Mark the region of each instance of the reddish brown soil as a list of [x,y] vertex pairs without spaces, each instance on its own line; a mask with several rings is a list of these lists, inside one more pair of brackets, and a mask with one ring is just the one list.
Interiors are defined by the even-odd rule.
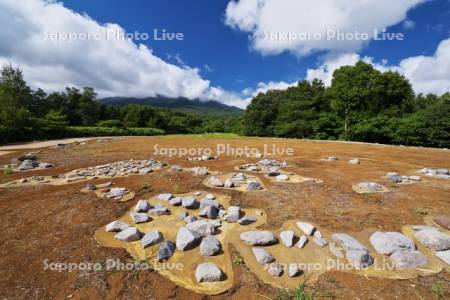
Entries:
[[[118,160],[155,158],[184,166],[206,165],[213,170],[229,172],[237,165],[258,160],[254,158],[241,158],[221,156],[219,160],[207,162],[189,162],[184,159],[153,156],[153,146],[156,142],[163,147],[216,147],[216,143],[227,143],[234,147],[245,146],[262,148],[264,144],[293,148],[295,155],[274,157],[288,160],[290,170],[304,176],[323,180],[324,184],[276,184],[259,175],[268,189],[262,193],[243,193],[225,190],[219,192],[232,196],[232,203],[248,207],[263,208],[268,214],[266,228],[277,229],[286,218],[312,220],[317,226],[333,231],[356,232],[366,228],[379,228],[383,230],[399,230],[404,224],[423,224],[424,212],[431,214],[439,213],[450,214],[450,181],[428,178],[417,184],[394,187],[381,177],[388,171],[396,171],[405,175],[413,175],[417,169],[425,167],[450,167],[449,150],[294,140],[249,138],[233,139],[204,139],[184,138],[131,138],[103,143],[90,142],[85,146],[77,145],[63,149],[43,149],[39,156],[41,160],[54,163],[56,167],[52,169],[22,173],[0,174],[0,183],[32,175],[50,175],[67,172],[73,169],[101,164]],[[121,216],[142,197],[149,197],[161,192],[183,193],[199,189],[208,190],[200,183],[205,177],[195,177],[188,174],[162,171],[147,175],[112,179],[115,185],[129,188],[137,193],[137,199],[126,203],[119,203],[97,198],[94,194],[84,194],[79,191],[86,183],[78,183],[61,186],[40,186],[0,190],[0,224],[2,238],[0,242],[0,298],[5,299],[97,299],[101,298],[152,299],[261,299],[286,297],[281,291],[261,283],[243,264],[235,265],[235,286],[225,294],[212,297],[198,294],[177,286],[157,273],[149,271],[90,271],[62,272],[44,270],[44,262],[103,262],[107,259],[133,260],[124,250],[99,247],[94,239],[94,231],[101,226]],[[438,286],[442,289],[443,298],[449,298],[450,274],[445,271],[438,275],[408,280],[373,279],[340,272],[328,272],[319,281],[308,285],[307,290],[320,298],[326,296],[348,299],[436,299]],[[362,195],[352,192],[351,185],[364,179],[384,184],[391,189],[391,193],[372,195]],[[0,156],[0,164],[4,164],[25,150]],[[338,156],[339,162],[326,162],[318,160],[324,156]],[[348,159],[358,157],[362,160],[359,166],[349,165]],[[147,184],[151,186],[151,191],[141,189]],[[97,180],[92,183],[100,183],[106,180]]]

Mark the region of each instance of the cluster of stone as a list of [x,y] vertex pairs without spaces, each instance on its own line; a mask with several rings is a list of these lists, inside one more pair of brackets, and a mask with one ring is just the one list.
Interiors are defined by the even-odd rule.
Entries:
[[26,153],[16,158],[11,159],[11,163],[3,166],[4,169],[12,169],[20,171],[26,171],[36,169],[45,169],[54,167],[54,165],[50,163],[38,161],[38,157],[37,157],[36,153],[30,152],[31,153]]
[[232,173],[229,177],[224,180],[221,179],[215,176],[208,177],[207,184],[213,187],[236,188],[241,187],[239,186],[247,184],[247,191],[250,191],[259,190],[263,189],[262,185],[257,181],[251,180],[244,174],[240,172],[238,173]]
[[214,156],[205,154],[204,155],[196,157],[190,157],[186,159],[189,161],[203,161],[218,160],[219,158],[218,156]]
[[450,179],[450,172],[448,169],[440,168],[424,168],[418,171],[418,172],[427,176],[445,179]]
[[395,172],[388,172],[386,175],[386,177],[390,182],[395,183],[409,183],[421,181],[421,176],[415,175],[408,176],[406,175],[399,175],[399,173]]

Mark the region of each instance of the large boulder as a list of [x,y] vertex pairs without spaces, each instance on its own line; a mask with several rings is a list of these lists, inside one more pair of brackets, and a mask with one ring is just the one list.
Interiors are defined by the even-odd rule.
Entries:
[[223,187],[224,185],[223,181],[218,178],[219,177],[212,176],[210,177],[209,177],[207,182],[210,186],[217,187]]
[[297,227],[302,230],[305,234],[310,236],[313,235],[313,234],[316,229],[312,224],[304,222],[296,222]]
[[285,245],[287,247],[292,247],[294,244],[295,239],[295,235],[294,231],[290,230],[285,230],[287,231],[282,231],[280,234],[280,238],[284,246]]
[[213,222],[211,222],[204,220],[197,220],[186,224],[186,228],[197,233],[202,236],[206,236],[215,234],[216,232],[216,227],[215,227]]
[[409,238],[402,234],[398,232],[381,232],[377,231],[371,235],[370,240],[369,238],[370,242],[375,249],[377,253],[385,255],[390,255],[394,252],[398,250],[414,250],[415,246],[414,242]]
[[129,227],[130,227],[130,225],[126,223],[119,220],[117,220],[112,222],[108,224],[107,223],[105,230],[108,232],[119,232]]
[[159,243],[163,241],[163,235],[157,230],[152,230],[147,233],[142,237],[141,242],[142,248],[146,248],[154,245]]
[[428,263],[427,259],[420,251],[414,250],[395,250],[390,257],[392,263],[393,263],[396,268],[401,269],[410,269],[419,267],[424,266]]
[[266,264],[271,263],[275,261],[275,259],[268,251],[263,248],[257,247],[253,247],[252,250],[254,254],[256,261],[260,264]]
[[200,244],[200,252],[202,256],[213,256],[218,254],[221,250],[221,244],[219,240],[213,236],[208,236],[204,238]]
[[272,232],[268,231],[248,231],[240,234],[240,237],[241,241],[250,245],[257,246],[264,246],[276,244],[278,241],[274,234]]
[[146,200],[139,200],[136,205],[134,209],[135,212],[139,212],[139,213],[143,212],[147,212],[151,207],[150,203]]
[[214,264],[209,262],[205,263],[203,263],[198,265],[195,272],[195,276],[198,283],[205,282],[216,282],[221,281],[224,279],[224,275],[222,270]]
[[217,207],[213,206],[206,206],[199,212],[199,216],[206,218],[212,219],[216,219],[218,216],[219,210]]
[[121,241],[127,242],[131,242],[139,240],[142,236],[142,233],[135,227],[128,227],[115,235],[114,238]]
[[213,199],[210,199],[205,197],[200,203],[200,209],[202,209],[208,206],[213,206],[217,208],[221,207],[220,206],[219,202]]
[[434,228],[429,228],[431,229],[427,229],[421,230],[415,233],[415,236],[417,240],[427,247],[438,251],[446,250],[450,249],[450,235],[444,233]]
[[178,250],[185,251],[195,248],[199,243],[201,239],[201,235],[198,233],[194,231],[192,231],[185,227],[181,227],[178,232],[176,239],[176,247]]
[[182,202],[181,205],[186,208],[191,209],[197,209],[198,207],[198,203],[195,198],[191,196],[187,196],[182,198]]
[[173,256],[175,250],[175,246],[173,242],[166,240],[162,242],[158,250],[157,255],[157,259],[159,262],[164,261],[168,259]]
[[368,251],[368,249],[354,238],[351,236],[347,234],[339,233],[337,233],[332,235],[331,239],[334,241],[344,249],[347,250],[363,250]]
[[148,211],[148,214],[153,215],[159,216],[162,215],[166,215],[170,214],[170,212],[166,207],[162,206],[163,207],[156,207]]
[[229,206],[227,211],[226,220],[226,221],[230,223],[234,223],[238,222],[241,216],[241,211],[239,206]]

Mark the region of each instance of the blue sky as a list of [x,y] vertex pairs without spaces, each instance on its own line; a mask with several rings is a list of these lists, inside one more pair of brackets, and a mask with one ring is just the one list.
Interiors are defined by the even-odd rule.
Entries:
[[[319,77],[326,82],[330,80],[332,71],[341,65],[352,64],[358,59],[364,59],[373,63],[379,70],[393,69],[409,77],[417,92],[442,92],[450,89],[450,62],[447,55],[439,56],[437,50],[440,44],[443,53],[450,49],[444,42],[450,38],[450,0],[430,0],[368,1],[367,7],[358,8],[356,2],[347,0],[324,1],[325,7],[315,7],[317,1],[295,0],[242,0],[238,1],[216,0],[177,1],[173,0],[132,1],[106,0],[67,0],[55,7],[54,3],[37,0],[19,1],[15,4],[0,0],[0,6],[6,6],[0,20],[13,30],[25,30],[26,22],[18,23],[13,19],[15,13],[31,21],[29,32],[53,30],[60,33],[66,30],[96,30],[89,24],[87,15],[100,26],[110,23],[116,24],[128,32],[138,31],[153,34],[153,29],[184,33],[183,41],[139,41],[152,50],[150,54],[127,50],[131,57],[148,56],[127,66],[126,58],[120,57],[122,46],[111,45],[107,47],[87,41],[78,41],[69,45],[48,42],[43,46],[29,48],[29,53],[16,52],[0,47],[0,61],[8,61],[22,66],[33,87],[40,85],[47,90],[57,89],[66,84],[78,86],[92,85],[104,96],[143,96],[157,94],[195,98],[213,98],[226,103],[245,107],[252,95],[270,88],[284,88],[298,80]],[[313,31],[324,26],[371,32],[373,28],[387,27],[387,32],[404,33],[405,39],[401,41],[371,41],[357,44],[344,42],[310,44],[306,43],[284,44],[267,43],[260,35],[263,30],[297,32]],[[160,65],[164,80],[157,78],[158,68],[140,66],[147,64],[147,59],[160,59],[169,66]],[[80,64],[84,61],[82,54],[99,64],[95,74]],[[49,52],[54,53],[55,63],[46,62],[45,66],[53,76],[36,71],[38,66],[42,69]],[[130,80],[119,89],[101,80],[100,70],[118,84]],[[432,80],[425,80],[422,74],[424,70],[434,70],[437,64],[445,69],[434,72]],[[100,57],[111,57],[109,62],[99,63]],[[120,73],[119,65],[124,73],[114,77],[110,74]],[[42,19],[36,20],[36,15],[41,11]],[[173,64],[180,68],[167,71]],[[352,11],[345,19],[342,15],[347,11]],[[135,89],[131,78],[136,78]],[[128,71],[135,67],[138,73]],[[0,37],[7,35],[0,30]],[[28,44],[37,39],[31,37]],[[36,9],[30,9],[32,3]],[[75,13],[83,15],[81,19]]]

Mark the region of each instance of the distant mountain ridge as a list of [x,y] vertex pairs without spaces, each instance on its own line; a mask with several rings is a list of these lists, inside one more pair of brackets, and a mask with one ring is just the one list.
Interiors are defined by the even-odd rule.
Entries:
[[160,96],[154,97],[139,98],[135,97],[111,97],[99,99],[101,103],[105,104],[122,106],[130,104],[148,105],[154,107],[163,108],[167,108],[198,115],[221,115],[238,116],[243,114],[244,110],[236,107],[227,105],[214,100],[204,101],[196,99],[192,100],[185,98],[171,98]]

